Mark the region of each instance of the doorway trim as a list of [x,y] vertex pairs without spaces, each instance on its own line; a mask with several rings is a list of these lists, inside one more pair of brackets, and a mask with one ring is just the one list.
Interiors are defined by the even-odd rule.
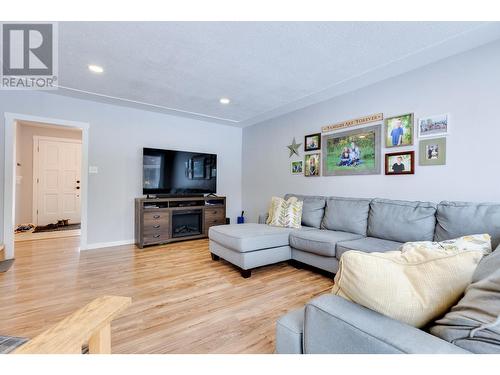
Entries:
[[17,123],[21,121],[34,122],[48,125],[75,128],[81,129],[82,133],[82,153],[81,164],[82,174],[81,179],[81,225],[80,250],[87,250],[87,223],[88,201],[88,154],[89,132],[90,123],[85,122],[75,121],[5,112],[4,114],[5,122],[5,146],[4,179],[4,196],[3,229],[5,252],[5,259],[13,259],[15,255],[14,250],[15,201],[16,181],[15,175],[16,151],[16,129]]
[[[38,226],[38,193],[39,185],[36,180],[39,176],[39,159],[38,148],[40,140],[47,140],[61,142],[71,143],[82,144],[82,140],[74,138],[68,138],[54,137],[34,135],[33,138],[33,158],[32,181],[32,223]],[[82,175],[83,171],[79,174]],[[81,199],[81,192],[80,197]],[[80,179],[81,182],[81,176]],[[80,214],[81,217],[81,211]]]

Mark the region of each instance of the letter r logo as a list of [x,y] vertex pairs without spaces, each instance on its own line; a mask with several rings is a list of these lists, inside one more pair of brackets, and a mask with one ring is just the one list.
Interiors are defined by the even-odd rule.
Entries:
[[25,76],[40,75],[53,75],[53,24],[2,24],[2,30],[3,58],[2,65],[3,75]]

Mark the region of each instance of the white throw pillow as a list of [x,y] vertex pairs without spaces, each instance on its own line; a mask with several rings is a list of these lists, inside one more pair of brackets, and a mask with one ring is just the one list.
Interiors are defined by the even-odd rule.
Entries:
[[293,228],[301,228],[301,218],[302,214],[303,202],[298,200],[296,197],[290,197],[287,201],[279,197],[272,197],[268,218],[266,222],[268,225],[275,226]]
[[417,242],[404,244],[399,251],[365,253],[358,251],[347,251],[342,255],[332,292],[356,303],[395,319],[420,328],[446,313],[460,298],[471,281],[472,275],[483,255],[491,253],[491,240],[488,234],[461,237],[459,239],[440,242]]

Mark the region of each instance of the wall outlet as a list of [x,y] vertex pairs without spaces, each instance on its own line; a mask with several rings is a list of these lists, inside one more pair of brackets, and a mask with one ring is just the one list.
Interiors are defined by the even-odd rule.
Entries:
[[89,166],[89,174],[98,174],[98,167],[96,166]]

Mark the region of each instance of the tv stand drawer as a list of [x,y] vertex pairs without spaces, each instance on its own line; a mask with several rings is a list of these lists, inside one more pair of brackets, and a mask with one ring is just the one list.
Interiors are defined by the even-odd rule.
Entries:
[[170,217],[170,212],[168,211],[155,211],[153,212],[144,212],[144,224],[145,226],[157,224],[168,224]]
[[162,233],[167,234],[168,234],[170,229],[170,225],[168,221],[166,222],[161,222],[148,224],[146,225],[145,223],[143,231],[145,235]]
[[157,244],[168,241],[170,237],[168,233],[145,233],[143,237],[143,241],[144,245]]
[[219,220],[225,220],[225,209],[222,207],[215,208],[211,207],[213,208],[205,208],[204,213],[205,211],[205,221],[210,220],[218,219]]

